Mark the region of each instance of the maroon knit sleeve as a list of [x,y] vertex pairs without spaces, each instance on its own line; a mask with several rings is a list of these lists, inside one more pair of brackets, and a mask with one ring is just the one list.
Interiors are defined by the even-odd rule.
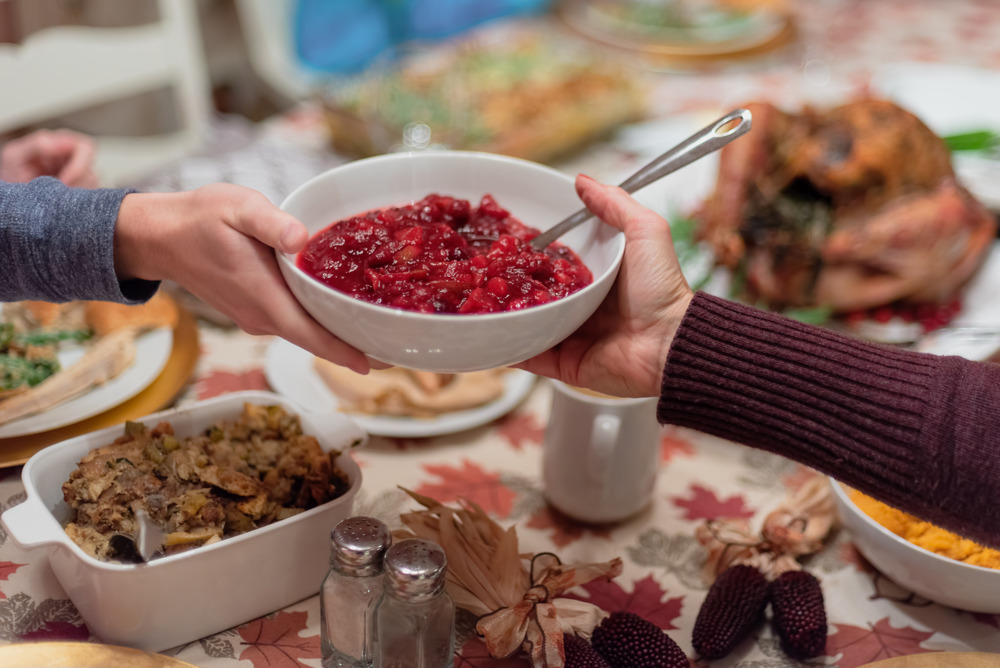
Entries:
[[1000,365],[918,353],[865,342],[699,292],[694,298],[671,346],[663,377],[658,416],[661,422],[683,426],[788,457],[834,477],[893,506],[982,543],[1000,548]]

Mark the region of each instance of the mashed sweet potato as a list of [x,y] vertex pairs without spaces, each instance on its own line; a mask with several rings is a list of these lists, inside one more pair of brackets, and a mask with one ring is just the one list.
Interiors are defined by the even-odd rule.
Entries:
[[923,548],[946,557],[974,565],[990,568],[1000,569],[1000,551],[985,547],[885,504],[855,490],[850,490],[849,494],[853,502],[868,516],[897,535]]

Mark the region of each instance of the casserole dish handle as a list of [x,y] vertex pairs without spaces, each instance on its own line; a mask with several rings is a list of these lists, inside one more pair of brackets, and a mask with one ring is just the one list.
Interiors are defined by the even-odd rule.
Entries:
[[[6,510],[0,517],[0,521],[11,537],[18,546],[25,549],[29,549],[59,541],[53,540],[52,519],[51,515],[38,499],[30,497],[23,502]],[[60,536],[64,535],[61,527],[57,527]]]

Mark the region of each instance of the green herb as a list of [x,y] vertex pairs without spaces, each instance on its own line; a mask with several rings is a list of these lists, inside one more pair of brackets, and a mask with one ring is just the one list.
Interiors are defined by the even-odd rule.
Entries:
[[945,143],[951,151],[955,152],[962,151],[981,151],[990,149],[1000,146],[1000,133],[987,130],[980,130],[946,136],[942,138]]
[[124,428],[125,435],[136,439],[145,435],[146,433],[146,427],[142,422],[134,421],[126,421]]
[[0,351],[5,350],[10,346],[14,339],[15,335],[15,331],[13,323],[0,323]]
[[136,468],[136,466],[131,460],[126,457],[119,457],[112,460],[107,460],[106,465],[109,469],[113,469],[116,465],[120,463],[124,463]]
[[828,306],[819,306],[815,307],[808,307],[787,309],[781,314],[793,319],[807,324],[818,325],[822,325],[828,323],[832,316],[832,309]]
[[730,299],[738,301],[742,300],[743,291],[746,289],[748,269],[745,256],[740,259],[736,268],[732,273],[730,287]]
[[58,360],[54,358],[43,358],[35,360],[31,360],[21,357],[4,354],[0,354],[0,390],[11,390],[26,385],[33,387],[57,372],[60,367]]
[[[696,259],[705,252],[700,246],[697,240],[697,232],[698,224],[695,219],[681,215],[670,215],[670,226],[675,252],[682,267]],[[713,276],[710,268],[700,276],[692,281],[689,276],[690,287],[696,291],[702,289]]]
[[50,331],[36,330],[15,336],[15,342],[23,346],[42,346],[51,345],[70,340],[75,341],[82,341],[87,340],[92,337],[92,330],[60,330]]

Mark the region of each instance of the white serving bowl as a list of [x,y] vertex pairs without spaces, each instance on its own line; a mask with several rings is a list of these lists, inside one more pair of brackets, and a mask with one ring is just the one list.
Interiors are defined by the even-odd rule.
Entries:
[[853,542],[864,557],[883,574],[901,586],[921,596],[939,603],[971,612],[1000,614],[1000,570],[968,564],[927,550],[895,534],[864,513],[850,498],[846,489],[839,482],[831,480],[839,517],[844,527],[850,531]]
[[92,631],[104,642],[157,652],[202,638],[280,609],[318,592],[329,563],[329,535],[334,524],[351,515],[354,498],[362,482],[361,470],[346,451],[355,442],[364,443],[368,435],[345,415],[336,413],[306,413],[288,399],[269,392],[239,392],[151,415],[137,421],[152,426],[161,421],[171,422],[178,436],[194,435],[222,419],[238,418],[244,402],[280,406],[299,415],[305,433],[316,436],[324,450],[340,449],[345,451],[336,461],[352,482],[348,491],[336,499],[292,517],[216,543],[141,564],[106,563],[88,555],[68,537],[63,528],[71,515],[60,488],[80,459],[90,450],[110,443],[122,433],[121,424],[52,445],[33,455],[21,472],[28,499],[2,514],[2,523],[16,544],[48,558],[54,573]]
[[[570,335],[596,310],[614,283],[624,251],[624,236],[595,218],[559,239],[575,251],[594,275],[594,283],[575,293],[550,303],[512,312],[472,315],[418,313],[372,304],[328,287],[297,268],[294,256],[277,252],[280,267],[288,285],[303,307],[333,334],[377,360],[409,368],[441,372],[465,372],[511,365],[537,355]],[[533,162],[485,153],[454,151],[388,154],[349,163],[325,172],[296,189],[281,206],[304,223],[311,236],[339,220],[371,210],[414,202],[432,193],[463,198],[476,205],[484,194],[491,194],[500,205],[525,224],[544,231],[583,206],[568,175]]]

